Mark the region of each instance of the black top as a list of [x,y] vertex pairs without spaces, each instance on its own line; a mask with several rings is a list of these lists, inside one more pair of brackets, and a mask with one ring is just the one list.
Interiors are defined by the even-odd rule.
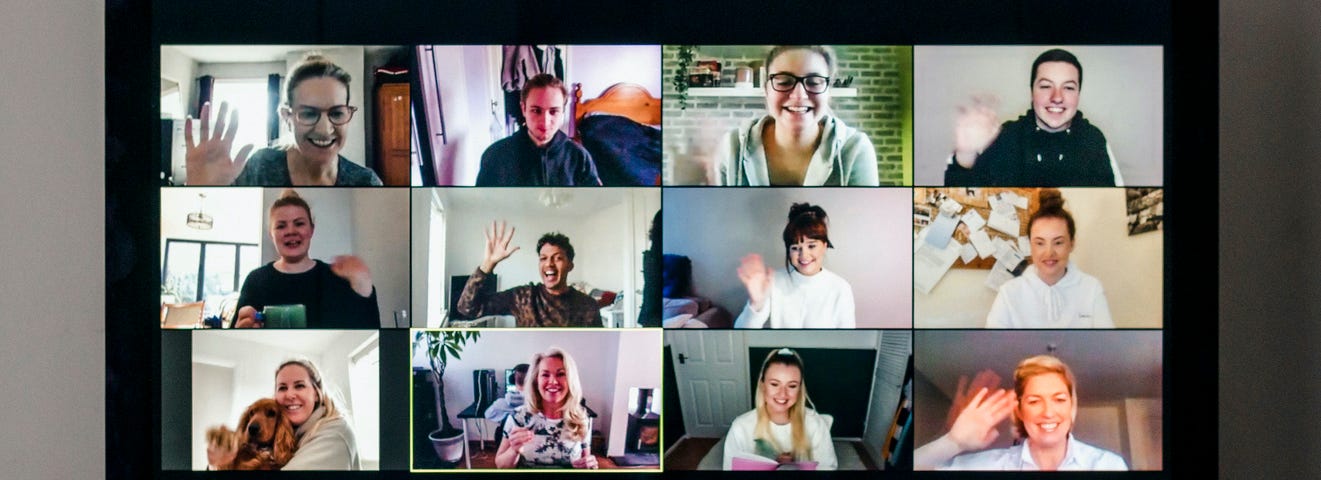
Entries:
[[581,146],[569,140],[563,132],[557,131],[545,147],[536,146],[524,128],[510,136],[497,141],[487,148],[481,158],[481,165],[475,186],[600,186],[601,182],[591,155]]
[[1068,129],[1058,132],[1048,132],[1038,127],[1034,113],[1030,109],[1026,114],[1013,121],[1005,122],[998,137],[977,158],[973,168],[965,169],[956,162],[950,162],[945,173],[945,186],[1053,187],[1060,186],[1115,186],[1115,177],[1106,139],[1100,130],[1088,122],[1079,111],[1075,116]]
[[303,273],[290,274],[277,271],[272,262],[250,272],[243,283],[237,307],[251,306],[259,311],[270,305],[286,305],[301,304],[305,306],[307,328],[379,328],[380,322],[375,287],[369,297],[363,297],[353,290],[348,281],[334,274],[330,266],[317,259],[313,268]]

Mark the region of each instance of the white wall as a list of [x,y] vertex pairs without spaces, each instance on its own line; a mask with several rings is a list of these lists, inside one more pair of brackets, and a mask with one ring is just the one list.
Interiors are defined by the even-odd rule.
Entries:
[[382,327],[394,327],[394,312],[410,309],[410,289],[409,226],[406,213],[410,207],[408,193],[405,189],[364,189],[352,189],[353,229],[353,242],[355,249],[352,253],[361,257],[369,267],[376,292]]
[[[474,185],[480,166],[480,156],[493,141],[505,136],[503,121],[504,117],[503,96],[497,94],[500,90],[499,67],[493,64],[499,61],[499,46],[434,46],[433,53],[436,65],[436,80],[440,91],[436,92],[429,75],[423,75],[423,91],[429,94],[436,93],[439,97],[445,137],[441,158],[435,159],[438,167],[438,183],[442,185]],[[428,117],[432,132],[441,133],[441,117]],[[429,60],[423,55],[420,60],[424,62]],[[438,145],[440,139],[433,139]]]
[[[223,371],[211,368],[192,374],[194,406],[194,433],[220,424],[233,428],[246,407],[259,398],[274,397],[274,373],[281,363],[292,358],[307,358],[320,369],[326,393],[342,403],[344,410],[351,412],[354,405],[349,397],[348,356],[351,350],[378,332],[372,331],[336,331],[321,330],[314,332],[260,331],[223,331],[199,332],[191,337],[193,364],[229,368],[233,381],[223,392],[215,382],[202,376],[206,372]],[[194,436],[191,443],[193,469],[206,469],[205,437]],[[199,396],[212,398],[220,396],[228,398],[229,410],[203,410],[204,403],[197,403]],[[370,422],[358,422],[359,426],[372,426]],[[224,402],[212,404],[217,407]]]
[[[260,244],[264,236],[269,241],[262,215],[262,192],[260,188],[229,187],[218,188],[191,187],[187,188],[161,188],[160,230],[161,234],[161,260],[163,265],[166,239],[179,239]],[[198,194],[206,195],[204,206],[205,213],[213,217],[214,222],[212,230],[200,230],[186,226],[187,215],[198,210]]]
[[741,258],[750,253],[759,253],[770,268],[784,268],[785,248],[781,237],[791,203],[806,201],[823,207],[829,216],[830,240],[837,246],[826,254],[825,266],[848,281],[853,288],[858,328],[909,328],[911,324],[912,298],[911,273],[912,266],[911,239],[907,226],[911,224],[910,189],[888,188],[862,189],[834,188],[777,188],[772,189],[673,189],[664,194],[664,253],[688,256],[692,261],[692,284],[695,294],[707,297],[736,315],[747,303],[747,293],[736,272]]
[[[1080,270],[1097,278],[1103,286],[1112,316],[1117,328],[1160,328],[1162,324],[1163,278],[1163,229],[1130,237],[1127,232],[1126,192],[1124,188],[1064,188],[1061,192],[1076,224],[1075,247],[1070,259]],[[929,295],[915,292],[915,324],[917,328],[982,328],[996,293],[984,286],[988,270],[958,268],[949,270]]]
[[624,454],[627,442],[626,438],[629,415],[628,408],[630,388],[654,388],[654,399],[663,399],[661,376],[663,370],[661,342],[663,331],[653,329],[645,331],[621,331],[618,343],[617,357],[621,364],[627,363],[626,368],[618,368],[613,380],[612,415],[607,438],[607,455],[618,456]]
[[[443,303],[446,294],[437,289],[429,288],[428,268],[430,261],[430,230],[429,225],[433,188],[412,188],[410,192],[411,250],[411,306],[410,318],[413,326],[425,326],[429,315],[430,293],[438,292],[437,300]],[[443,255],[443,251],[436,254]]]
[[179,84],[180,97],[183,103],[182,110],[187,115],[197,115],[193,111],[196,101],[194,89],[196,82],[198,64],[171,46],[161,46],[161,77],[174,81]]
[[[945,164],[953,146],[953,125],[957,106],[970,104],[973,95],[989,93],[999,98],[998,114],[1001,121],[1013,120],[1031,108],[1030,83],[1032,61],[1049,46],[916,46],[914,50],[914,180],[916,185],[943,185]],[[1104,133],[1120,167],[1126,186],[1163,186],[1164,67],[1162,47],[1114,46],[1064,46],[1076,56],[1083,67],[1082,87],[1078,108],[1090,122]]]
[[[478,340],[464,348],[460,360],[454,360],[446,367],[445,390],[446,404],[453,426],[462,427],[456,415],[474,402],[472,372],[478,369],[493,369],[501,379],[504,371],[521,363],[530,363],[533,355],[555,345],[572,355],[580,370],[580,378],[588,406],[599,415],[594,421],[592,429],[601,431],[606,439],[611,439],[615,415],[626,416],[627,402],[616,402],[618,388],[635,385],[616,385],[621,377],[639,385],[661,385],[661,333],[655,330],[635,331],[611,330],[575,331],[539,329],[534,331],[504,330],[484,330]],[[470,420],[470,436],[478,421],[485,425],[487,439],[493,438],[495,423],[484,420]],[[424,351],[416,348],[412,362],[413,367],[429,367]],[[626,357],[620,357],[625,348],[630,348]]]

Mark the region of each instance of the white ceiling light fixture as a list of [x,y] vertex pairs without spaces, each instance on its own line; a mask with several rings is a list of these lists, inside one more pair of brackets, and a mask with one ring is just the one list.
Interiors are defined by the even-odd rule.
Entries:
[[563,189],[555,188],[546,188],[541,191],[538,198],[541,204],[546,207],[554,209],[559,209],[568,205],[572,199],[572,193]]
[[205,195],[199,192],[198,208],[196,212],[187,213],[186,225],[191,228],[201,230],[212,230],[214,222],[213,217],[205,213],[204,209]]

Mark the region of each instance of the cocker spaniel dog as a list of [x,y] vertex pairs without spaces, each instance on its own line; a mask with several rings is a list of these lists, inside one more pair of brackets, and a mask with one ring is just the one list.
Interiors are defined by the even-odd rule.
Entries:
[[227,426],[213,427],[207,431],[208,444],[219,447],[227,451],[238,451],[232,463],[214,466],[220,470],[279,470],[292,458],[295,448],[295,430],[290,421],[283,415],[281,406],[272,398],[264,398],[256,401],[245,410],[238,425],[238,431],[232,431]]

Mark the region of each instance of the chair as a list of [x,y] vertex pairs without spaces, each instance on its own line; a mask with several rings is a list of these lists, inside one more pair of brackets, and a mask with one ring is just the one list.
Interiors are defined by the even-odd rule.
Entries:
[[471,463],[468,445],[468,420],[478,420],[479,445],[483,450],[485,437],[483,429],[484,411],[495,401],[497,389],[495,371],[490,369],[473,370],[474,402],[460,412],[458,416],[462,424],[464,434],[464,452],[466,465],[471,470]]
[[198,302],[175,304],[166,304],[162,305],[160,318],[161,328],[172,328],[177,329],[196,328],[201,323],[204,307],[204,302]]

